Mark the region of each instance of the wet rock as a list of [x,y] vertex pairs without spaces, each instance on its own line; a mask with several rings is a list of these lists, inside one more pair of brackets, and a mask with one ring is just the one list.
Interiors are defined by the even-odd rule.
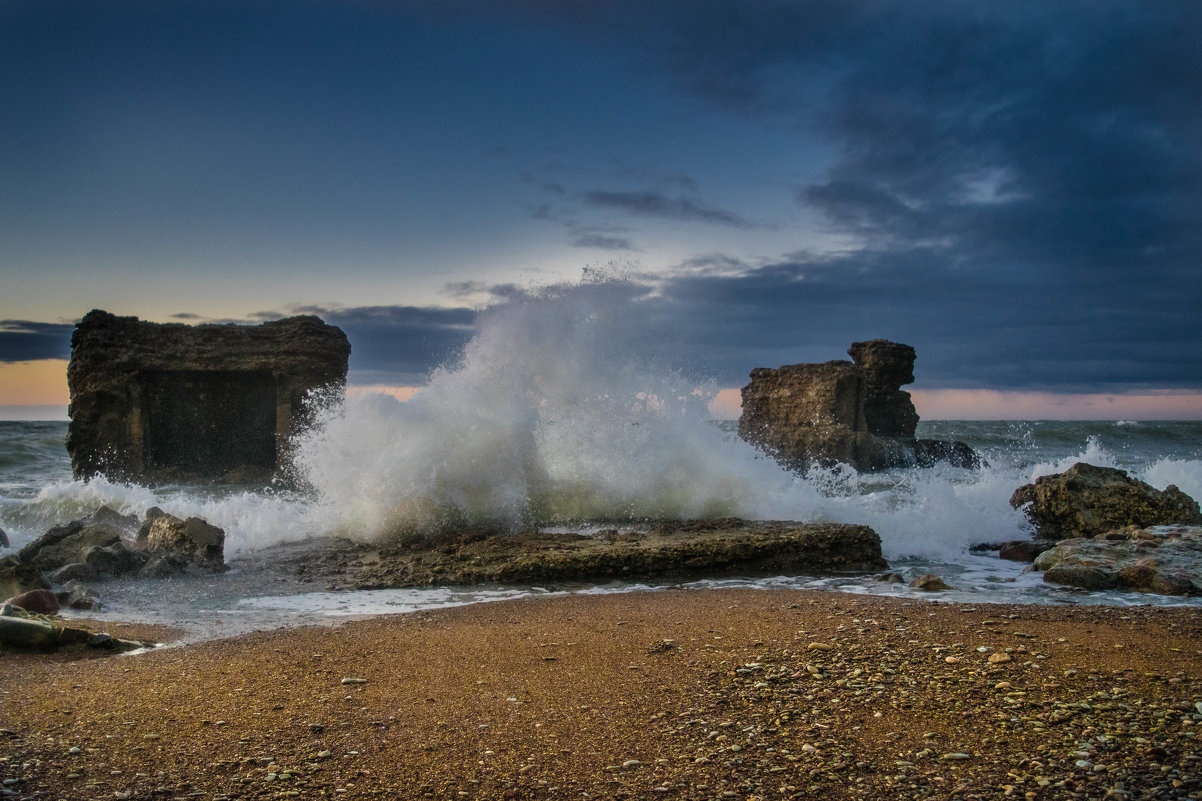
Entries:
[[1055,543],[1041,542],[1030,540],[1016,540],[1003,543],[999,546],[998,554],[1001,559],[1026,563],[1031,563],[1041,553],[1051,547]]
[[50,574],[49,579],[53,584],[60,585],[73,581],[97,581],[100,577],[100,572],[90,564],[78,562],[65,565]]
[[118,541],[106,547],[94,546],[86,550],[83,555],[83,562],[97,572],[115,576],[137,573],[148,560],[148,555],[144,552],[132,550],[124,541]]
[[929,466],[942,461],[968,467],[980,466],[978,457],[966,444],[914,439],[918,416],[909,394],[899,387],[913,381],[914,349],[907,345],[881,340],[854,343],[848,351],[855,361],[830,361],[825,363],[785,365],[777,369],[757,368],[751,372],[751,382],[742,389],[742,413],[739,423],[740,436],[792,469],[804,471],[814,464],[846,463],[860,471],[909,466]]
[[67,582],[63,590],[56,593],[60,606],[77,610],[99,610],[101,606],[97,593],[84,585],[79,580],[72,580]]
[[41,570],[34,565],[22,562],[17,556],[12,555],[0,558],[0,597],[7,597],[20,594],[30,590],[48,587]]
[[52,527],[40,537],[22,548],[17,554],[21,562],[33,565],[44,571],[52,571],[67,564],[84,561],[84,553],[93,546],[106,547],[121,540],[121,530],[106,523],[90,524],[83,520],[76,520],[64,525]]
[[1035,559],[1033,569],[1043,571],[1044,581],[1089,590],[1105,590],[1114,589],[1172,595],[1202,595],[1202,526],[1163,526],[1145,530],[1132,527],[1093,538],[1075,538],[1062,541]]
[[1013,493],[1009,503],[1015,508],[1022,508],[1041,539],[1058,540],[1079,537],[1091,537],[1130,525],[1144,527],[1179,523],[1193,525],[1202,524],[1202,514],[1196,501],[1172,485],[1161,492],[1141,481],[1131,478],[1122,470],[1078,463],[1065,472],[1040,477],[1032,484],[1022,486]]
[[226,569],[224,562],[224,531],[199,518],[194,517],[182,520],[155,507],[148,511],[146,519],[137,535],[137,545],[149,554],[150,560],[142,569],[143,575],[166,574],[162,572],[177,566],[176,573],[190,565],[206,572],[220,572]]
[[0,616],[0,645],[20,649],[52,650],[62,646],[84,644],[92,637],[91,633],[84,630],[60,626],[42,621],[20,617]]
[[879,536],[868,526],[780,521],[748,521],[731,518],[699,521],[664,521],[609,537],[534,531],[484,536],[471,532],[434,538],[407,539],[376,551],[372,559],[347,559],[336,551],[320,562],[306,557],[306,576],[338,576],[339,583],[360,589],[436,585],[471,585],[485,583],[524,583],[642,577],[854,572],[876,572],[888,566],[881,554]]
[[59,604],[54,594],[46,589],[35,589],[9,598],[3,603],[23,609],[28,612],[35,614],[54,615],[59,611]]
[[954,588],[947,584],[940,578],[932,574],[926,574],[911,581],[908,586],[917,589],[928,592],[952,590]]
[[10,542],[7,535],[1,527],[0,530],[0,548],[6,548],[10,546]]

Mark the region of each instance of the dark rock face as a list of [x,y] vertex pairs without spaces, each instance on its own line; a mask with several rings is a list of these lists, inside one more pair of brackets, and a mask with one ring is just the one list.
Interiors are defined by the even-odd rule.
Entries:
[[10,542],[6,534],[3,529],[0,529],[0,548],[6,548],[10,546]]
[[306,398],[314,389],[343,386],[351,347],[342,331],[314,317],[295,317],[255,326],[156,324],[93,310],[75,327],[68,376],[71,420],[67,443],[76,477],[87,478],[102,472],[111,478],[149,480],[213,479],[260,480],[270,475],[281,463],[288,437],[310,413]]
[[913,367],[916,353],[913,347],[884,340],[854,343],[848,351],[857,367],[861,369],[865,379],[864,416],[868,431],[875,436],[913,439],[919,418],[908,392],[900,390],[900,386],[914,382]]
[[915,439],[918,416],[909,394],[899,388],[912,381],[915,352],[912,346],[881,340],[854,343],[848,351],[855,362],[831,361],[827,363],[787,365],[777,369],[757,368],[751,372],[751,382],[742,389],[742,413],[739,423],[739,436],[774,456],[789,468],[804,470],[811,464],[846,463],[861,471],[916,465],[925,467],[944,460],[961,467],[979,467],[978,456],[964,443]]
[[1023,507],[1039,538],[1049,540],[1094,536],[1127,526],[1144,527],[1173,524],[1202,524],[1198,503],[1172,485],[1160,492],[1146,483],[1129,477],[1125,471],[1079,463],[1064,472],[1040,477],[1032,484],[1024,485],[1013,493],[1009,503],[1015,508]]

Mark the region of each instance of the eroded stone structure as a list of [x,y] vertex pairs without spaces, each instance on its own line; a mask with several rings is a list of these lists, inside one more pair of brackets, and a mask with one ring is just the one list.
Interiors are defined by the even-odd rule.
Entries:
[[929,465],[941,460],[972,467],[980,462],[972,450],[962,443],[919,439],[914,436],[919,418],[909,394],[899,388],[913,381],[914,347],[884,340],[853,343],[848,352],[855,362],[844,360],[753,369],[750,383],[742,389],[742,412],[739,423],[740,436],[794,469],[805,470],[812,464],[846,463],[862,471],[914,465]]
[[144,480],[261,480],[279,468],[290,437],[310,412],[306,399],[314,389],[344,386],[351,347],[343,331],[312,316],[292,317],[255,326],[158,324],[96,310],[85,316],[74,330],[68,377],[71,419],[67,442],[75,475],[84,478],[102,473],[112,478]]

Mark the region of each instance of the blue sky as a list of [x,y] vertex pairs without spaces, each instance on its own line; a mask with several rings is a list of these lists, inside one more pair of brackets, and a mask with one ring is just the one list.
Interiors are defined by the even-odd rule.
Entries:
[[71,2],[7,0],[0,9],[0,367],[67,356],[71,324],[93,307],[159,321],[251,320],[309,310],[345,328],[353,340],[352,383],[412,386],[470,336],[480,306],[580,276],[586,268],[609,268],[641,287],[650,338],[673,343],[677,363],[735,388],[753,367],[839,358],[851,341],[883,336],[917,346],[919,388],[1089,395],[1177,393],[1202,417],[1202,331],[1202,5],[1183,2],[772,2],[768,0],[398,2]]

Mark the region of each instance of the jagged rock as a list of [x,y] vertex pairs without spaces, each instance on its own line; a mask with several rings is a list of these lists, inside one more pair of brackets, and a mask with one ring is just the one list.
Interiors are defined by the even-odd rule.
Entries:
[[30,590],[48,587],[41,570],[34,565],[22,562],[17,556],[10,555],[0,559],[0,597],[7,597],[20,594]]
[[1011,507],[1022,509],[1041,539],[1056,540],[1078,537],[1090,537],[1130,525],[1142,527],[1179,523],[1200,524],[1202,519],[1197,502],[1171,484],[1162,492],[1141,481],[1131,478],[1122,470],[1078,463],[1065,472],[1041,477],[1015,491],[1010,500]]
[[179,572],[191,565],[207,572],[220,572],[226,569],[224,562],[224,531],[199,518],[194,517],[182,520],[155,507],[148,511],[145,521],[137,534],[137,545],[149,554],[150,559],[142,569],[142,575],[168,575]]
[[59,610],[59,604],[54,594],[46,589],[34,589],[9,598],[2,603],[18,607],[30,613],[49,615],[55,615]]
[[1132,526],[1091,538],[1075,538],[1063,540],[1054,547],[1040,554],[1034,561],[1033,569],[1043,571],[1045,581],[1090,590],[1124,590],[1173,595],[1202,595],[1202,527],[1177,525],[1143,529]]
[[0,529],[0,548],[5,548],[10,547],[10,543],[9,539],[7,535],[1,527]]
[[856,362],[834,361],[818,364],[785,365],[777,369],[757,368],[751,372],[751,382],[742,389],[742,414],[739,421],[739,435],[793,469],[805,471],[811,464],[846,463],[862,471],[895,467],[930,466],[940,461],[971,468],[981,465],[978,456],[964,443],[914,439],[918,416],[910,397],[900,386],[913,381],[914,349],[907,345],[880,340],[854,343],[849,350]]
[[17,554],[22,563],[33,565],[44,571],[51,571],[67,564],[84,561],[84,554],[93,546],[106,547],[121,541],[121,530],[105,523],[88,525],[81,519],[63,525],[52,527],[40,537],[22,548]]
[[932,574],[925,574],[911,581],[908,586],[924,591],[930,592],[951,590],[955,588],[945,583],[941,578]]
[[313,389],[344,385],[350,349],[345,333],[313,316],[295,317],[255,326],[156,324],[94,310],[84,317],[74,330],[68,376],[71,421],[67,441],[75,476],[85,478],[104,473],[111,478],[147,480],[266,478],[281,464],[287,439],[312,413],[307,397]]

